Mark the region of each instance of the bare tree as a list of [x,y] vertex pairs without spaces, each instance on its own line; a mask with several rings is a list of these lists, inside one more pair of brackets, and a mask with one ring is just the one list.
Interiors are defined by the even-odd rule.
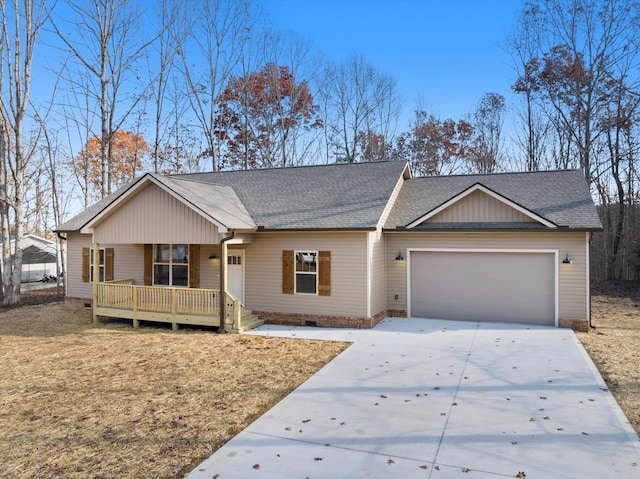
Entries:
[[[37,2],[33,0],[14,1],[8,11],[5,0],[0,0],[0,60],[1,64],[0,73],[0,152],[0,182],[0,218],[3,240],[2,276],[3,304],[16,304],[20,302],[20,285],[22,265],[22,242],[25,199],[28,191],[27,176],[29,167],[34,155],[38,140],[39,130],[29,138],[25,138],[24,129],[29,107],[31,88],[31,71],[39,33],[47,17],[44,0]],[[15,233],[14,254],[12,255],[10,244],[10,231]],[[14,20],[12,27],[7,26],[7,21],[10,17]],[[3,78],[7,79],[6,86]]]
[[530,60],[536,57],[539,43],[539,27],[527,21],[527,14],[523,12],[518,20],[516,30],[508,37],[506,49],[511,55],[518,78],[512,87],[515,92],[520,94],[523,98],[522,107],[516,112],[515,137],[515,144],[522,153],[524,167],[525,171],[534,171],[545,168],[548,164],[546,147],[551,126],[538,102],[541,95],[540,86],[532,77]]
[[632,242],[624,237],[632,232],[628,223],[634,218],[638,200],[635,188],[637,158],[640,82],[638,74],[640,35],[640,4],[630,0],[531,0],[526,3],[523,15],[531,48],[516,86],[521,93],[536,91],[536,103],[548,106],[545,112],[551,125],[555,144],[553,151],[555,167],[581,167],[587,181],[597,194],[605,232],[594,241],[595,257],[605,259],[605,265],[596,269],[602,272],[601,279],[623,279],[623,258],[632,258]]
[[[42,227],[45,232],[54,230],[59,225],[63,223],[68,214],[71,200],[71,189],[64,186],[71,183],[72,173],[61,164],[60,158],[66,156],[60,141],[61,132],[56,129],[55,124],[49,116],[52,109],[48,109],[42,118],[36,112],[35,119],[41,126],[43,139],[40,151],[42,158],[39,180],[44,180],[48,186],[41,196],[52,216],[46,219]],[[60,288],[60,278],[65,276],[66,270],[66,260],[64,252],[63,240],[57,234],[55,238],[57,263],[57,287]],[[55,98],[58,83],[51,97]]]
[[[265,64],[274,63],[285,67],[307,85],[309,93],[314,96],[314,104],[318,104],[317,86],[323,63],[320,58],[312,53],[312,46],[307,40],[292,32],[284,34],[271,31],[265,39],[267,43]],[[314,119],[312,126],[308,125],[302,128],[293,126],[282,120],[278,126],[281,152],[280,166],[289,166],[307,164],[312,160],[310,152],[318,148],[322,133],[322,121],[319,117],[319,106],[314,106]],[[289,98],[288,108],[290,113],[299,107],[300,103],[304,102],[306,94],[304,89],[296,88],[291,83],[288,89],[281,90],[279,100],[284,103],[284,96]]]
[[150,91],[150,99],[153,103],[154,116],[151,149],[151,154],[153,161],[153,171],[157,173],[163,169],[162,160],[163,139],[168,136],[173,120],[180,121],[176,116],[176,111],[166,111],[166,107],[171,105],[167,98],[168,90],[172,83],[177,81],[175,77],[175,60],[182,55],[186,38],[191,28],[193,15],[187,14],[190,4],[178,1],[160,0],[159,5],[158,22],[156,26],[157,34],[157,39],[153,46],[153,53],[150,60],[149,70],[152,80]]
[[400,102],[396,87],[395,79],[377,70],[361,57],[354,56],[345,61],[327,66],[324,81],[320,88],[324,95],[323,100],[327,139],[327,143],[335,153],[335,160],[342,162],[351,162],[360,161],[362,157],[359,141],[362,132],[366,137],[371,134],[381,135],[387,144],[391,143],[394,135],[400,108]]
[[467,155],[467,160],[472,171],[480,173],[491,173],[497,171],[503,160],[502,153],[502,141],[501,137],[506,106],[504,97],[496,93],[486,93],[476,106],[472,116],[474,136]]
[[570,134],[587,181],[591,182],[594,148],[604,132],[599,125],[599,118],[606,109],[619,63],[636,54],[637,48],[628,48],[640,40],[637,5],[630,1],[608,0],[538,0],[527,2],[523,19],[533,29],[537,29],[536,42],[537,56],[531,58],[526,64],[529,83],[544,92],[544,98],[553,108],[559,119],[558,125]]
[[[140,30],[144,17],[132,0],[102,0],[78,1],[68,0],[68,7],[75,18],[70,25],[74,33],[72,41],[60,21],[53,22],[54,29],[71,54],[77,65],[80,72],[76,71],[72,75],[82,74],[82,70],[88,72],[93,84],[89,86],[88,94],[99,106],[102,170],[101,197],[105,196],[111,192],[110,164],[111,160],[110,146],[112,137],[142,100],[150,82],[136,70],[146,49],[155,39],[144,39]],[[140,90],[136,92],[132,85],[137,85]]]
[[215,119],[219,96],[240,61],[243,48],[248,40],[252,27],[247,3],[230,0],[203,0],[196,5],[191,6],[193,13],[197,18],[182,52],[183,64],[183,74],[186,80],[191,107],[201,127],[206,144],[206,155],[211,158],[211,166],[213,171],[220,169],[219,143],[216,134]]

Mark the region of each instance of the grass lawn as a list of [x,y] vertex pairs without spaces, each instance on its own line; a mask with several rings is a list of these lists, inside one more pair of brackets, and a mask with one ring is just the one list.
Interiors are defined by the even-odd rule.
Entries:
[[[340,343],[234,335],[218,335],[208,331],[182,330],[177,332],[156,328],[131,329],[130,322],[93,326],[89,312],[66,311],[60,302],[22,307],[0,313],[0,478],[56,478],[75,479],[180,478],[348,346]],[[593,331],[578,334],[636,431],[640,431],[640,301],[604,296],[593,296]]]
[[130,323],[92,326],[90,313],[65,310],[62,302],[13,309],[0,313],[0,475],[3,479],[26,478],[105,479],[180,478],[347,347],[346,343],[340,343],[234,335],[218,335],[210,331],[181,330],[177,332],[155,328],[132,329]]
[[578,333],[578,337],[593,360],[614,396],[635,430],[640,434],[640,299],[598,295],[593,295],[592,300],[592,325],[596,328],[587,333]]

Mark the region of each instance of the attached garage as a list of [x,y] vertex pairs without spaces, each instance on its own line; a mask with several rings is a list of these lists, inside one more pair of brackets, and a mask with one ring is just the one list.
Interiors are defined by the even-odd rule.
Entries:
[[546,250],[507,250],[503,251],[485,250],[413,250],[408,253],[409,305],[409,314],[414,317],[476,321],[504,322],[555,326],[557,322],[557,252]]

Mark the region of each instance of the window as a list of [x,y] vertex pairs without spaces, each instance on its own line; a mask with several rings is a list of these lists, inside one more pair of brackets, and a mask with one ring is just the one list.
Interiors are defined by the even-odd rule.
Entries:
[[295,251],[295,293],[313,294],[317,294],[317,251]]
[[[112,281],[114,278],[114,248],[100,248],[99,251],[98,269],[99,279],[100,282],[107,281]],[[86,247],[82,249],[82,271],[81,269],[82,282],[93,282],[94,267],[93,248]]]
[[298,251],[290,250],[282,250],[282,294],[312,294],[320,296],[331,296],[331,251],[316,251],[302,250]]
[[183,286],[186,287],[189,285],[189,258],[188,253],[189,249],[187,244],[155,244],[153,252],[153,285]]
[[[99,250],[99,266],[98,264],[99,272],[99,282],[105,281],[105,250],[101,248]],[[90,264],[89,281],[93,283],[94,273],[94,252],[93,248],[90,248],[89,257]]]

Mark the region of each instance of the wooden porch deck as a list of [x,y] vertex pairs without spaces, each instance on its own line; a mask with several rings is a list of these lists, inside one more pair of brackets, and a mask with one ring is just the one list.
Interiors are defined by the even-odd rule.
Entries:
[[[139,327],[139,321],[148,321],[170,323],[175,331],[180,324],[220,327],[220,291],[212,289],[197,289],[134,285],[131,279],[97,283],[93,309],[94,318],[103,317],[112,317],[132,319],[134,327]],[[261,324],[257,317],[243,308],[241,301],[226,292],[225,332],[241,332]]]

